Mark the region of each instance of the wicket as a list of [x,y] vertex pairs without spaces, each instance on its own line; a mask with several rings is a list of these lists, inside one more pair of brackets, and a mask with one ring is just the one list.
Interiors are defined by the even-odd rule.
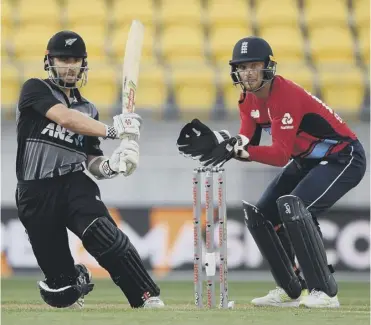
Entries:
[[229,308],[228,295],[228,279],[227,256],[227,227],[226,204],[226,185],[225,172],[223,168],[207,168],[201,167],[195,169],[193,173],[193,211],[194,233],[194,279],[195,305],[201,309],[203,306],[203,284],[202,261],[202,224],[201,215],[202,211],[201,202],[201,193],[202,175],[204,173],[206,222],[206,230],[205,232],[206,242],[205,266],[207,287],[207,307],[212,308],[216,306],[215,295],[216,254],[214,238],[214,183],[214,174],[217,174],[217,191],[218,213],[219,235],[219,250],[220,256],[219,271],[220,291],[219,308]]

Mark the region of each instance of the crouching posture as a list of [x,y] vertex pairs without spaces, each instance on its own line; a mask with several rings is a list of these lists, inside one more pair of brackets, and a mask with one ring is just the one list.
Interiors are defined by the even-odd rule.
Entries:
[[[319,223],[317,218],[359,183],[365,174],[366,166],[365,152],[356,135],[333,109],[298,85],[276,74],[276,62],[270,45],[263,39],[256,37],[248,37],[238,41],[233,50],[233,56],[230,62],[232,82],[241,88],[241,95],[238,103],[241,117],[241,127],[238,135],[231,137],[227,131],[212,131],[205,125],[196,119],[185,125],[181,131],[177,143],[179,151],[182,155],[198,160],[205,166],[221,166],[231,159],[236,159],[244,163],[255,162],[284,168],[272,181],[259,201],[254,205],[247,202],[243,203],[246,224],[263,256],[269,263],[277,288],[269,292],[266,296],[253,299],[252,304],[260,306],[296,307],[300,305],[312,308],[334,308],[340,305],[337,296],[338,289],[333,273],[333,268],[328,264]],[[262,129],[272,135],[272,146],[259,146]]]
[[[25,82],[22,88],[17,109],[17,153],[16,172],[18,181],[16,193],[16,201],[19,217],[25,228],[38,264],[45,276],[45,280],[37,282],[43,300],[51,306],[60,308],[73,306],[82,307],[84,303],[84,297],[92,291],[94,287],[89,270],[82,264],[75,265],[69,246],[67,228],[80,238],[85,248],[110,275],[115,284],[120,288],[133,308],[145,307],[150,308],[163,307],[164,303],[159,299],[160,290],[145,269],[140,256],[128,237],[118,228],[101,199],[99,188],[93,180],[84,172],[85,168],[98,180],[109,179],[120,176],[129,177],[137,168],[139,157],[139,143],[141,120],[138,114],[121,114],[114,117],[113,125],[109,126],[99,121],[99,115],[96,107],[81,95],[78,88],[86,84],[88,67],[86,49],[83,39],[76,33],[69,31],[63,31],[54,35],[49,41],[44,59],[45,70],[50,74],[48,79],[30,79]],[[124,139],[110,157],[104,156],[100,146],[99,137],[106,139]]]

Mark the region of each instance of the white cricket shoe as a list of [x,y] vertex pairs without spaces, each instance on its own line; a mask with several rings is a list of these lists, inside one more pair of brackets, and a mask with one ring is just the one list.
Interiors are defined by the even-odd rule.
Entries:
[[302,297],[308,295],[308,291],[306,290],[302,290],[302,294],[299,298],[295,299],[290,298],[282,288],[278,287],[276,287],[276,289],[270,291],[267,295],[263,297],[255,298],[251,301],[252,304],[256,306],[265,306],[288,307],[298,307]]
[[317,308],[339,308],[340,306],[339,300],[338,300],[337,296],[331,297],[329,296],[325,293],[321,291],[316,290],[312,290],[308,296],[304,297],[300,303],[300,307]]
[[143,308],[147,308],[152,309],[161,308],[165,307],[165,305],[163,301],[158,297],[150,297],[144,302],[143,307]]

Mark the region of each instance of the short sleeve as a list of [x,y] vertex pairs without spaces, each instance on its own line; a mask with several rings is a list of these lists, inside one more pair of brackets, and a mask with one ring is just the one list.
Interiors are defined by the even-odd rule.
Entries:
[[62,104],[53,94],[51,90],[42,80],[33,78],[26,81],[23,85],[20,95],[19,99],[18,108],[21,111],[27,109],[32,109],[45,116],[49,109],[57,104]]

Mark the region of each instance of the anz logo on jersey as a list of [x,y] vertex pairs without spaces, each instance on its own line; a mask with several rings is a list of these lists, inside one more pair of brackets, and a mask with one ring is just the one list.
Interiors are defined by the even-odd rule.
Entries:
[[49,123],[41,132],[41,134],[46,135],[53,138],[62,140],[68,143],[73,144],[77,147],[83,147],[83,142],[84,136],[80,135],[68,130],[61,126],[55,123]]

